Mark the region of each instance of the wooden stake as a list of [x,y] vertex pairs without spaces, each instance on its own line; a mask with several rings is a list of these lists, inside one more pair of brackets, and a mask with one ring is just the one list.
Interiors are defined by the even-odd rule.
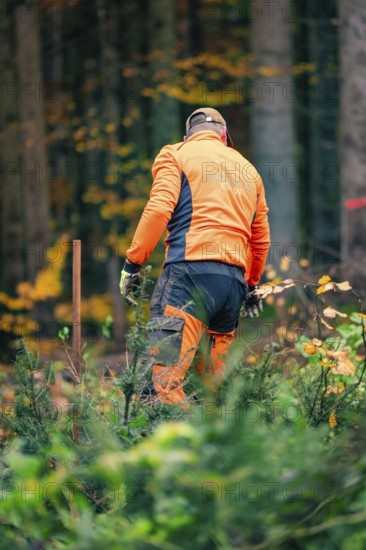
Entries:
[[80,305],[81,297],[81,240],[73,240],[73,363],[77,372],[80,373],[81,353],[81,314],[80,316],[81,309]]

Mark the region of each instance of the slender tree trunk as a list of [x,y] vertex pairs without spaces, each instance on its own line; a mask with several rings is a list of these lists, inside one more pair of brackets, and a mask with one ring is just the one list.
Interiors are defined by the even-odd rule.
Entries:
[[148,101],[141,93],[144,87],[150,85],[144,82],[143,72],[147,63],[143,59],[147,52],[148,46],[148,22],[146,16],[146,6],[142,3],[131,3],[129,10],[129,23],[126,27],[123,34],[121,46],[122,56],[122,89],[123,93],[120,94],[120,104],[122,108],[122,121],[127,142],[134,144],[134,151],[133,156],[136,158],[144,158],[147,156],[148,120]]
[[365,69],[366,51],[366,20],[364,3],[356,1],[340,0],[340,17],[341,21],[340,32],[341,92],[340,162],[341,166],[342,208],[341,232],[342,236],[342,256],[348,275],[359,288],[364,288],[366,280],[366,258],[365,254],[366,240],[366,149],[365,145],[366,111],[366,73]]
[[[174,67],[173,66],[176,48],[176,4],[170,0],[154,0],[154,2],[149,2],[149,27],[151,66],[151,73],[152,83],[158,82],[162,84],[170,85],[172,80]],[[153,153],[155,153],[163,146],[175,140],[179,139],[181,133],[179,125],[179,109],[177,99],[168,96],[164,93],[162,93],[153,98],[151,127],[151,132],[153,148]]]
[[191,12],[190,0],[181,0],[177,5],[177,21],[176,25],[177,43],[177,54],[179,58],[186,57],[192,54],[192,46],[191,23],[193,16]]
[[[113,3],[106,0],[98,0],[97,3],[100,25],[101,55],[101,72],[104,104],[103,107],[104,113],[103,117],[105,124],[115,124],[117,128],[120,118],[120,106],[116,97],[114,86],[118,86],[120,79],[120,60],[117,48],[118,36],[119,29],[118,25],[119,21],[114,15],[113,8]],[[115,132],[109,132],[109,144],[115,140]],[[110,146],[107,151],[110,153]]]
[[254,87],[256,100],[252,102],[251,125],[253,152],[253,160],[264,181],[269,209],[272,246],[270,257],[276,263],[281,255],[297,256],[299,247],[298,180],[299,173],[295,158],[294,107],[294,94],[290,69],[292,64],[291,53],[291,28],[290,17],[286,15],[288,4],[287,0],[279,0],[273,4],[261,0],[255,3],[260,16],[253,18],[251,33],[252,52],[254,56]]
[[[306,114],[308,120],[309,142],[309,149],[307,157],[309,178],[306,183],[306,187],[309,193],[309,208],[308,217],[310,224],[308,235],[312,237],[316,261],[336,261],[340,240],[339,183],[339,175],[337,143],[338,88],[337,62],[336,58],[337,46],[337,27],[330,24],[330,19],[336,18],[336,8],[329,2],[317,4],[316,14],[313,6],[309,5],[308,21],[309,27],[309,54],[308,61],[316,64],[317,70],[314,83],[308,87],[308,110]],[[334,250],[334,255],[329,255],[328,249]]]
[[34,280],[37,270],[43,266],[45,261],[45,247],[49,240],[49,188],[48,181],[44,177],[47,159],[45,144],[44,118],[42,96],[42,79],[39,32],[38,26],[39,20],[38,3],[33,0],[27,0],[24,4],[16,8],[16,19],[18,52],[17,59],[21,95],[20,100],[20,113],[22,144],[23,166],[22,176],[24,184],[27,257],[27,269],[30,280]]
[[[102,67],[101,71],[103,95],[103,119],[107,135],[107,150],[105,156],[105,175],[114,174],[114,179],[119,172],[118,168],[119,158],[115,151],[118,141],[118,130],[121,119],[121,110],[116,90],[120,89],[121,73],[121,65],[117,47],[119,27],[118,28],[119,19],[114,16],[113,3],[106,0],[98,0],[97,4],[99,12],[101,45],[102,49],[101,55]],[[112,297],[113,316],[116,335],[122,334],[126,323],[124,306],[119,291],[120,265],[112,249],[110,249],[107,267],[108,287]]]
[[[65,121],[68,115],[66,94],[64,91],[64,56],[63,37],[64,15],[61,5],[57,9],[57,14],[47,26],[46,40],[51,44],[51,51],[44,61],[48,61],[44,73],[45,80],[56,86],[60,94],[56,101],[52,100],[45,107],[51,120],[49,132],[58,134],[58,139],[48,146],[48,157],[50,162],[57,167],[50,185],[50,205],[53,227],[56,231],[63,231],[68,224],[68,212],[71,190],[71,182],[67,179],[68,173],[67,163],[68,159],[64,141],[61,136],[65,126]],[[56,177],[59,173],[61,177]]]
[[17,84],[14,63],[14,18],[7,14],[3,13],[0,19],[2,41],[0,47],[0,70],[4,86],[2,100],[0,106],[1,148],[1,205],[2,281],[3,288],[9,291],[14,288],[17,283],[24,278],[24,268],[21,254],[23,237],[22,208],[22,191],[19,166],[19,155],[18,151],[19,135]]

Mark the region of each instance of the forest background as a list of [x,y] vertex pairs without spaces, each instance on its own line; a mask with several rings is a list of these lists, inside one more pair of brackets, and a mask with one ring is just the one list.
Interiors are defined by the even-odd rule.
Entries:
[[[2,1],[0,5],[1,44],[0,49],[1,96],[0,105],[0,179],[1,243],[0,310],[1,360],[5,365],[13,356],[17,339],[24,336],[46,356],[54,354],[60,328],[71,325],[71,240],[82,240],[82,294],[83,338],[100,353],[122,350],[129,315],[119,295],[118,280],[125,253],[149,193],[152,160],[162,146],[182,139],[186,117],[198,106],[211,105],[223,113],[237,149],[257,167],[264,181],[270,212],[272,243],[264,281],[275,281],[282,271],[313,282],[322,272],[348,279],[360,290],[365,281],[365,150],[366,84],[365,80],[366,38],[365,8],[360,0],[323,1],[171,0],[145,1],[82,0]],[[153,280],[159,275],[164,248],[161,243],[150,259]],[[284,302],[267,298],[273,314],[281,319]],[[114,335],[106,345],[103,330]]]
[[[231,550],[288,549],[362,550],[366,547],[365,428],[366,317],[362,300],[365,285],[366,181],[366,8],[364,0],[153,0],[27,0],[23,1],[0,0],[0,255],[0,550],[120,550]],[[184,385],[191,404],[189,411],[160,403],[151,393],[151,365],[146,357],[148,298],[163,261],[163,240],[148,260],[153,269],[144,271],[144,291],[137,307],[128,309],[120,297],[118,285],[125,254],[150,191],[152,159],[163,145],[183,139],[185,119],[195,108],[207,105],[218,108],[225,118],[237,149],[256,166],[264,181],[270,213],[272,243],[260,291],[266,306],[260,319],[240,319],[222,385],[215,396],[205,388],[192,365]],[[72,243],[79,238],[82,245],[82,358],[76,362],[70,348],[73,332],[72,299]]]

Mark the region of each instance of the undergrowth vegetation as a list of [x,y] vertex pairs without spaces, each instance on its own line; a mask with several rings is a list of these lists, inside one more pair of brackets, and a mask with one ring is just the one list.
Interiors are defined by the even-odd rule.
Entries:
[[[0,502],[0,549],[120,550],[241,549],[362,549],[366,546],[365,425],[365,331],[362,304],[347,282],[337,283],[326,276],[306,289],[314,295],[313,319],[320,330],[316,337],[303,330],[292,347],[281,347],[274,341],[259,353],[249,349],[246,342],[237,341],[228,360],[225,380],[218,394],[208,393],[193,368],[185,387],[192,403],[189,411],[159,403],[151,389],[151,366],[145,352],[147,332],[144,297],[136,309],[127,340],[129,352],[125,367],[116,375],[102,375],[92,362],[85,360],[79,373],[68,354],[63,371],[59,372],[59,363],[44,363],[22,341],[14,367],[14,399],[1,405]],[[347,292],[355,298],[355,305],[347,315],[326,302],[325,296],[339,297]],[[261,286],[263,296],[279,294],[291,287],[304,287],[303,283],[289,279]]]

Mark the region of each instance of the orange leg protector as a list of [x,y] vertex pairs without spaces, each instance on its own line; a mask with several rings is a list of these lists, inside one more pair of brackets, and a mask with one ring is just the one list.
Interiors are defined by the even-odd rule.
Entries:
[[202,374],[202,380],[206,386],[213,391],[217,391],[217,387],[221,384],[223,379],[226,365],[226,357],[233,341],[234,331],[227,333],[222,333],[209,330],[207,332],[209,343],[209,352],[206,361],[207,363],[205,369],[200,362],[197,369],[200,374]]
[[[199,342],[206,327],[202,322],[184,311],[169,305],[164,309],[163,324],[165,318],[165,330],[163,325],[163,330],[157,333],[159,340],[151,349],[150,354],[156,357],[156,363],[153,367],[152,378],[155,389],[161,402],[171,404],[177,404],[188,410],[189,406],[186,395],[183,388],[185,375],[193,360]],[[165,360],[163,365],[161,359],[165,355],[160,352],[164,340],[169,345],[169,339],[175,340],[175,344],[170,346],[165,356]],[[174,328],[169,333],[169,325]]]

